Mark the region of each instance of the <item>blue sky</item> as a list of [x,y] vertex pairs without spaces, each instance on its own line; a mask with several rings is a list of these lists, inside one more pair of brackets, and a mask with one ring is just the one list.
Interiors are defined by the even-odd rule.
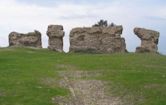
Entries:
[[166,0],[109,0],[0,0],[0,15],[1,13],[0,20],[0,46],[4,47],[8,45],[8,34],[13,31],[23,32],[24,33],[32,31],[36,29],[43,33],[43,46],[47,48],[48,39],[46,35],[47,26],[50,24],[60,24],[64,25],[64,30],[65,28],[66,34],[64,41],[65,45],[64,50],[68,52],[69,42],[69,38],[68,34],[72,28],[77,27],[90,26],[99,20],[102,19],[108,20],[109,22],[113,22],[116,24],[123,25],[124,29],[122,36],[126,39],[127,47],[128,50],[134,52],[136,47],[140,45],[140,41],[136,35],[134,35],[133,31],[134,27],[142,27],[155,30],[160,32],[159,52],[166,54],[166,11]]

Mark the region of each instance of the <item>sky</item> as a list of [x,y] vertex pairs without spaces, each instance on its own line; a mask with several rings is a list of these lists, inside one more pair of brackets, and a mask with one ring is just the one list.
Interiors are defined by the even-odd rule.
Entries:
[[112,22],[118,25],[123,25],[124,30],[123,31],[122,37],[124,37],[126,41],[128,51],[133,52],[135,51],[136,47],[140,46],[140,40],[133,32],[134,27],[140,27],[155,30],[160,32],[159,46],[159,52],[166,55],[166,0],[0,0],[0,47],[8,47],[8,36],[10,32],[14,31],[22,33],[32,32],[36,29],[42,33],[43,46],[45,49],[48,45],[48,38],[46,34],[47,28],[49,24],[58,25],[63,25],[65,33],[64,42],[64,50],[67,52],[69,48],[69,34],[71,29],[77,27],[88,27],[94,24],[101,19],[107,20],[108,22],[112,23]]

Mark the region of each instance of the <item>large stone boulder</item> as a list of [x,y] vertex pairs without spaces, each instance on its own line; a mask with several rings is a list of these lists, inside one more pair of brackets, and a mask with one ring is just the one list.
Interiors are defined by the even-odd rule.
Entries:
[[48,27],[47,34],[49,38],[49,44],[48,48],[51,50],[58,51],[59,52],[63,52],[63,39],[64,35],[63,26],[59,25],[49,25]]
[[110,26],[108,27],[92,27],[76,28],[72,29],[70,33],[70,51],[73,52],[79,52],[96,53],[115,53],[126,52],[126,48],[125,39],[123,38],[121,38],[122,30],[123,32],[123,27],[121,26]]
[[136,48],[136,52],[140,53],[149,52],[153,53],[157,53],[158,48],[157,44],[158,46],[159,36],[159,32],[156,31],[143,28],[136,28],[135,27],[134,32],[141,40],[141,46]]
[[41,35],[41,33],[40,32],[35,30],[34,32],[30,32],[26,34],[15,32],[11,32],[9,35],[9,46],[21,46],[19,47],[24,46],[33,47],[42,48]]

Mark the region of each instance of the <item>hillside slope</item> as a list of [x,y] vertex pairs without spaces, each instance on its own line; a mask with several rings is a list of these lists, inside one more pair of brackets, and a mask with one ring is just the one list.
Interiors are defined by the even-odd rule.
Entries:
[[[71,95],[72,94],[71,89],[66,87],[64,81],[66,78],[70,81],[72,88],[84,93],[84,92],[88,94],[92,92],[92,93],[97,94],[91,91],[97,91],[100,95],[104,93],[107,97],[111,97],[115,105],[119,104],[124,105],[166,105],[166,64],[166,56],[151,54],[114,54],[110,55],[106,54],[82,54],[78,53],[76,54],[70,53],[72,54],[57,53],[43,49],[17,48],[4,48],[0,50],[0,105],[56,105],[59,100],[57,100],[58,98],[63,101],[70,101]],[[84,98],[82,95],[79,99],[88,99],[90,100],[92,96],[89,98]],[[93,99],[99,100],[101,97]],[[92,88],[90,92],[88,89]],[[92,105],[91,103],[86,105]]]

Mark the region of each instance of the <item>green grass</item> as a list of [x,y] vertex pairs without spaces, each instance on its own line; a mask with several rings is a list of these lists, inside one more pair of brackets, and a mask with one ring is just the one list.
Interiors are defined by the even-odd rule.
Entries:
[[[62,70],[68,70],[69,65],[77,70],[82,70],[94,72],[99,72],[103,75],[94,78],[108,82],[109,94],[115,96],[120,97],[125,105],[166,105],[166,56],[159,55],[155,54],[136,54],[132,53],[126,54],[111,54],[113,55],[105,54],[83,54],[79,53],[75,54],[73,53],[67,54],[61,53],[57,53],[43,49],[17,48],[4,48],[0,50],[0,105],[53,105],[50,98],[57,96],[63,96],[68,94],[68,90],[61,88],[54,82],[50,84],[48,83],[44,83],[43,80],[48,79],[55,80],[55,81],[59,79],[57,71]],[[66,68],[59,67],[59,65],[66,65]]]

